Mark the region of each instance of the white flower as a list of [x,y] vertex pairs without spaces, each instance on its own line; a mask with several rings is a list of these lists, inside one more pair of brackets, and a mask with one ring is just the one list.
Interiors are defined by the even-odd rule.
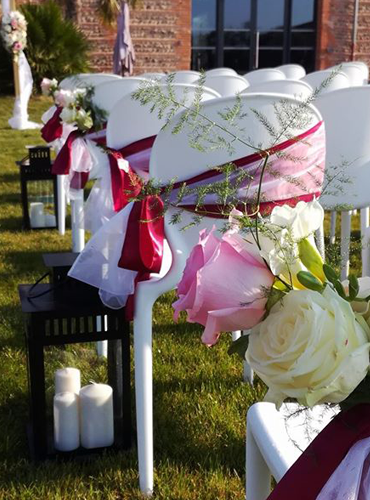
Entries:
[[306,269],[299,257],[299,250],[298,245],[301,240],[307,238],[315,250],[316,248],[313,233],[321,226],[324,216],[324,211],[319,203],[316,199],[308,203],[301,201],[293,208],[287,205],[274,208],[268,221],[262,224],[260,241],[262,249],[261,252],[262,257],[267,261],[273,273],[277,276],[282,275],[289,283],[291,278],[295,287],[299,285],[295,277],[298,272]]
[[93,122],[89,112],[87,112],[83,109],[81,108],[76,112],[76,116],[75,120],[79,129],[84,130],[88,130],[93,126]]
[[370,329],[362,318],[355,315],[349,303],[340,297],[337,293],[327,286],[322,294],[309,290],[293,290],[285,296],[282,302],[275,305],[267,318],[253,329],[250,335],[246,358],[252,367],[269,388],[265,399],[280,406],[286,397],[296,398],[299,403],[309,406],[326,402],[339,403],[349,395],[367,375],[369,366]]
[[63,122],[71,124],[75,123],[76,119],[76,111],[74,108],[68,107],[64,107],[60,115],[60,119],[61,118]]
[[56,79],[52,79],[44,78],[43,79],[41,83],[41,89],[43,94],[46,95],[50,95],[52,89],[57,87],[58,83]]
[[67,107],[73,105],[75,101],[75,97],[73,92],[70,90],[65,90],[61,89],[61,90],[56,91],[54,95],[55,103],[60,106],[65,107]]

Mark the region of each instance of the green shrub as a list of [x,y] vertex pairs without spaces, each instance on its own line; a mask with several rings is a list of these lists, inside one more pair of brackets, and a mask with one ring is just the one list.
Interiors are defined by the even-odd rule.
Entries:
[[59,81],[68,75],[89,71],[88,56],[88,40],[80,30],[70,21],[64,19],[60,8],[54,1],[50,0],[41,4],[24,4],[19,8],[25,16],[28,24],[28,31],[26,55],[31,68],[35,85],[39,90],[39,85],[43,77],[55,78]]

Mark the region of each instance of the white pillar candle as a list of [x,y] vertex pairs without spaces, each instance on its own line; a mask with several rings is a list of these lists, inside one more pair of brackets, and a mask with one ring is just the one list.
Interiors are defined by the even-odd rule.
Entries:
[[48,227],[55,227],[56,225],[56,219],[55,215],[49,214],[45,214],[45,226]]
[[54,418],[54,445],[57,450],[64,451],[72,451],[80,446],[79,409],[79,396],[72,392],[61,392],[54,396],[53,412]]
[[81,444],[84,448],[96,448],[109,446],[113,444],[114,440],[113,392],[109,385],[101,384],[92,384],[82,388],[80,392]]
[[43,227],[45,226],[45,222],[44,205],[42,202],[33,202],[31,203],[30,204],[30,221],[31,227]]
[[78,394],[80,390],[81,386],[80,377],[80,370],[75,368],[67,367],[69,368],[58,369],[55,373],[55,394],[63,392],[70,392]]

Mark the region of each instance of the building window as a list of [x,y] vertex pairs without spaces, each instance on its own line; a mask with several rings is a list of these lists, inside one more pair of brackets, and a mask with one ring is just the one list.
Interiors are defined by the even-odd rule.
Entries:
[[192,68],[196,70],[224,66],[234,68],[238,73],[243,74],[253,69],[267,67],[272,67],[288,63],[298,63],[305,67],[308,72],[314,70],[315,60],[316,30],[316,0],[192,0]]

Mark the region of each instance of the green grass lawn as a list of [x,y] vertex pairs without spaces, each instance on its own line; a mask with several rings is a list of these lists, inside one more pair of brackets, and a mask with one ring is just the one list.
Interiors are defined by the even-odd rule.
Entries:
[[[248,406],[262,398],[264,387],[257,382],[253,389],[242,382],[242,367],[239,359],[226,355],[230,339],[227,334],[215,348],[209,350],[200,343],[201,328],[181,322],[176,325],[172,319],[171,303],[174,297],[170,293],[157,302],[154,314],[154,359],[155,499],[191,500],[244,499],[245,461],[245,419]],[[7,120],[12,114],[13,98],[0,98],[0,167],[1,185],[0,222],[1,226],[0,351],[0,500],[74,499],[137,499],[141,497],[138,487],[137,453],[135,447],[129,452],[111,453],[89,462],[58,463],[50,461],[37,466],[29,460],[25,429],[28,417],[28,402],[26,360],[22,320],[18,301],[17,284],[32,283],[44,273],[41,257],[42,252],[71,250],[71,232],[61,237],[56,230],[24,232],[21,228],[21,210],[18,171],[14,161],[25,156],[25,144],[40,144],[40,131],[14,131],[8,127]],[[55,369],[62,366],[79,366],[83,371],[83,383],[91,379],[105,381],[105,362],[96,357],[93,344],[65,349],[49,349],[46,354],[47,364],[48,398],[52,396],[52,376]],[[43,98],[33,98],[29,107],[31,119],[37,121],[50,102]]]

